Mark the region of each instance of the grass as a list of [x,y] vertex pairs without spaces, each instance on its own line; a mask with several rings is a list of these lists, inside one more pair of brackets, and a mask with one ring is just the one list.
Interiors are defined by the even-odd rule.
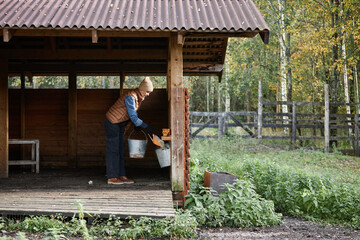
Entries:
[[[226,171],[237,175],[242,179],[250,181],[255,187],[256,192],[265,199],[273,201],[277,211],[287,215],[296,216],[342,224],[359,229],[360,225],[360,214],[359,163],[359,159],[349,156],[345,156],[337,152],[330,154],[325,154],[319,151],[303,149],[290,150],[288,146],[281,145],[275,147],[262,144],[254,140],[247,140],[232,138],[224,138],[220,140],[196,140],[192,142],[191,147],[192,162],[206,170],[219,171]],[[195,170],[192,174],[198,174]]]
[[353,156],[347,156],[335,151],[335,153],[327,154],[317,150],[301,148],[293,150],[287,145],[274,145],[271,141],[269,145],[265,140],[263,144],[259,144],[258,140],[252,139],[230,138],[225,138],[221,141],[216,139],[210,140],[192,140],[191,145],[191,154],[192,158],[206,159],[218,159],[214,162],[209,160],[207,164],[214,164],[224,170],[227,169],[234,169],[233,165],[237,165],[247,160],[261,160],[275,163],[287,170],[294,172],[305,172],[310,175],[317,176],[331,177],[335,180],[360,186],[360,159]]

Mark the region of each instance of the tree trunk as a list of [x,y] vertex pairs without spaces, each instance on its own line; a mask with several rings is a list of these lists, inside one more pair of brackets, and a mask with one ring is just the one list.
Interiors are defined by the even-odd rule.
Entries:
[[[342,32],[342,50],[343,68],[344,89],[345,101],[346,103],[350,103],[349,84],[348,77],[347,64],[346,47],[345,36],[346,34],[344,30]],[[346,109],[347,114],[351,114],[351,109],[347,104]],[[351,126],[351,119],[349,116],[347,119],[348,121],[348,125]],[[349,136],[352,136],[352,128],[349,128]],[[342,26],[342,29],[344,29],[344,26]]]
[[225,69],[225,112],[229,112],[230,110],[230,97],[228,84],[229,78],[229,70],[228,66],[229,66],[226,62]]
[[218,99],[217,110],[219,112],[221,112],[221,85],[219,82],[218,87],[218,98],[217,101]]
[[[280,47],[280,71],[281,93],[281,99],[282,101],[286,101],[288,100],[287,93],[287,89],[286,58],[286,45],[285,40],[286,36],[285,29],[285,18],[286,0],[278,0],[279,8],[279,13],[280,17],[279,21],[280,31],[279,37]],[[282,106],[282,112],[284,113],[288,113],[288,107],[285,103]],[[283,119],[285,124],[288,124],[288,117],[284,115]],[[285,128],[283,133],[287,134],[288,132],[288,128]]]
[[[251,93],[248,89],[248,91],[246,91],[246,111],[249,112],[251,111],[251,106],[250,97]],[[247,123],[250,123],[251,121],[251,117],[249,114],[247,117]]]
[[215,108],[214,110],[215,104],[215,87],[213,83],[211,81],[210,83],[210,100],[211,112],[214,112]]
[[206,111],[209,112],[210,112],[210,101],[209,94],[210,96],[209,92],[209,88],[210,82],[211,77],[209,75],[206,81]]
[[[329,85],[330,91],[329,90],[330,96],[330,101],[333,102],[337,102],[338,100],[339,77],[340,73],[337,69],[337,63],[339,59],[339,47],[338,43],[339,39],[338,29],[339,23],[339,0],[330,0],[330,2],[334,11],[331,12],[331,26],[334,31],[334,33],[332,37],[334,42],[332,46],[332,74]],[[330,106],[330,114],[337,114],[338,110],[337,106]],[[330,134],[333,137],[335,137],[337,133],[337,129],[331,129]],[[335,143],[335,147],[337,145],[337,141],[330,141],[330,147],[332,147]],[[335,120],[337,118],[331,118],[331,120]]]
[[287,95],[288,93],[287,100],[288,101],[292,101],[292,76],[290,64],[291,62],[291,56],[290,39],[290,33],[286,33],[285,43],[286,45],[286,59],[287,77],[288,88]]
[[[357,67],[355,64],[354,71],[354,80],[355,88],[354,86],[355,95],[354,93],[355,99],[355,103],[357,103],[358,105],[359,101],[359,93],[358,80]],[[358,109],[360,108],[356,108],[357,110],[356,114],[359,114]]]

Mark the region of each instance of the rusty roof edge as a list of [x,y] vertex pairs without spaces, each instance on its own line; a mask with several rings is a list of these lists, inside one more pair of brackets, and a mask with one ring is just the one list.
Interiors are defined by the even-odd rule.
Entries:
[[[85,31],[94,30],[106,32],[117,32],[132,33],[130,32],[139,33],[161,33],[180,32],[187,36],[202,36],[207,35],[207,37],[212,37],[208,35],[214,34],[214,37],[240,37],[247,33],[254,33],[254,35],[259,33],[264,43],[268,43],[269,39],[269,35],[270,31],[268,30],[259,30],[261,29],[251,30],[249,29],[241,31],[237,31],[234,29],[231,31],[227,30],[220,31],[222,30],[207,30],[203,31],[193,30],[174,30],[167,29],[163,30],[159,29],[137,29],[131,28],[133,29],[122,28],[124,29],[117,28],[113,29],[109,28],[80,28],[58,27],[54,28],[42,27],[34,27],[36,26],[28,27],[19,27],[0,27],[0,30],[6,29],[11,30],[28,30],[51,31]],[[0,36],[3,36],[3,31],[0,31]],[[16,34],[13,35],[16,36]]]
[[155,31],[160,31],[183,32],[189,32],[204,33],[202,32],[209,33],[215,33],[219,32],[224,33],[232,33],[255,32],[270,32],[270,30],[265,28],[264,29],[254,28],[255,29],[248,28],[245,30],[241,28],[237,29],[233,28],[229,29],[223,28],[224,29],[213,28],[215,29],[206,28],[201,30],[192,28],[188,29],[183,28],[179,29],[174,28],[172,29],[166,27],[162,29],[160,28],[150,28],[146,29],[142,27],[140,28],[134,28],[136,27],[130,28],[126,27],[122,28],[116,27],[117,28],[105,27],[106,28],[100,27],[96,28],[92,27],[87,28],[82,26],[78,27],[77,26],[71,27],[67,26],[63,27],[58,26],[44,26],[42,25],[38,26],[32,25],[28,27],[26,26],[10,26],[7,24],[4,26],[0,26],[0,29],[38,29],[45,30],[43,29],[52,30],[56,29],[59,30],[89,30],[96,29],[94,30],[125,31],[146,31],[150,32]]

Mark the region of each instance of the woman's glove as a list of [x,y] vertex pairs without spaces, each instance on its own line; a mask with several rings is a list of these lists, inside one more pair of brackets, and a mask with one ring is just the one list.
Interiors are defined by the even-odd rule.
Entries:
[[149,126],[148,125],[145,129],[146,133],[150,134],[152,136],[154,133],[151,127]]

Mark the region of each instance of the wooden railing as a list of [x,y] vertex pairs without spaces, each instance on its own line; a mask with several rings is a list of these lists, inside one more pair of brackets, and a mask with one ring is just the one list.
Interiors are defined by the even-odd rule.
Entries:
[[[229,127],[241,127],[248,133],[245,135],[238,135],[242,137],[255,137],[259,139],[287,139],[291,140],[292,145],[296,147],[297,141],[312,140],[319,140],[324,141],[324,151],[329,153],[331,142],[344,141],[349,141],[356,156],[360,156],[359,147],[359,103],[333,103],[329,102],[328,88],[325,84],[325,102],[267,101],[263,101],[262,96],[262,85],[260,81],[259,86],[259,99],[257,112],[190,112],[190,135],[192,138],[215,137],[221,137],[228,133]],[[335,107],[348,106],[355,107],[355,114],[330,114],[330,107]],[[285,104],[291,109],[289,113],[264,112],[265,106],[280,106]],[[217,128],[218,132],[217,136],[200,136],[199,133],[206,128]],[[264,135],[264,128],[282,129],[275,134]],[[304,107],[318,108],[312,113],[303,113],[299,110]],[[309,128],[313,131],[306,131],[312,135],[304,136],[302,132]],[[241,121],[237,118],[240,116],[246,116],[246,120]],[[274,131],[266,131],[267,134]],[[336,135],[333,134],[336,130]]]
[[[244,137],[256,137],[256,132],[250,128],[255,128],[256,130],[257,124],[257,112],[190,112],[190,136],[193,138],[202,138],[223,137],[228,131],[229,127],[236,127],[238,126],[243,128],[247,133],[246,135],[238,135]],[[218,136],[202,136],[198,135],[201,131],[206,128],[218,128]],[[235,117],[238,116],[253,116],[254,121],[250,123],[248,122],[242,122]],[[201,121],[194,121],[194,117],[199,117]],[[234,123],[228,123],[230,118]],[[194,133],[193,130],[194,127],[198,128]],[[201,122],[205,119],[206,122],[204,123]]]

